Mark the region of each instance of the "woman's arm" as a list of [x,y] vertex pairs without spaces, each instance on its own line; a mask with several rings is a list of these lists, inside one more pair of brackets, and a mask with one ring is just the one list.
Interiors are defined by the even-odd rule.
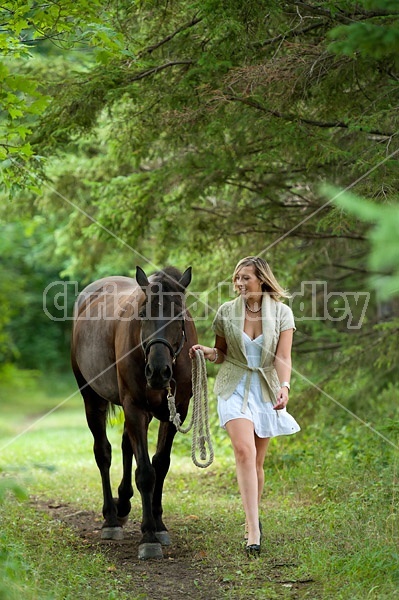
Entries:
[[217,349],[218,353],[218,358],[215,362],[219,364],[223,362],[224,362],[226,353],[227,353],[227,343],[225,338],[220,336],[216,335],[215,340],[215,348]]
[[[291,371],[291,352],[293,336],[293,329],[289,329],[281,332],[276,351],[274,364],[280,383],[281,384],[290,383]],[[288,402],[288,398],[289,388],[283,385],[280,389],[277,398],[277,404],[273,407],[278,410],[285,407]]]
[[223,337],[216,335],[214,348],[209,347],[198,344],[195,345],[190,348],[189,353],[190,358],[194,358],[194,354],[196,350],[202,350],[204,354],[205,359],[209,360],[214,363],[218,364],[223,363],[227,349],[226,341]]

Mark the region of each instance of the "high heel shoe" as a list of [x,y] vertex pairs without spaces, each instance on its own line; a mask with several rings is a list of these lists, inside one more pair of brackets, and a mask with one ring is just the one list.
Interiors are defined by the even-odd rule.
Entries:
[[259,544],[252,544],[246,546],[246,550],[247,556],[257,557],[260,555],[261,549],[261,545]]
[[262,531],[263,530],[261,521],[259,520],[260,537],[260,541],[259,544],[255,544],[247,545],[246,548],[246,552],[248,556],[258,557],[260,555],[261,551]]

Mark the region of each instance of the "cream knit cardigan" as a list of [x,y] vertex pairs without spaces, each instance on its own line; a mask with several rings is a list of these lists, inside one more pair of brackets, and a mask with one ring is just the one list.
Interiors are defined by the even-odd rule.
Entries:
[[245,411],[252,373],[257,371],[260,375],[263,401],[276,403],[276,396],[281,386],[274,365],[275,353],[281,332],[288,329],[295,329],[294,317],[290,307],[280,302],[275,301],[268,293],[264,293],[262,303],[262,310],[261,314],[262,320],[263,338],[260,367],[251,368],[248,364],[243,336],[245,313],[245,302],[241,296],[220,306],[214,319],[212,327],[217,335],[225,338],[227,345],[227,353],[224,361],[221,365],[215,381],[214,391],[216,395],[226,400],[232,395],[244,374],[248,374],[246,382],[244,402],[242,412]]

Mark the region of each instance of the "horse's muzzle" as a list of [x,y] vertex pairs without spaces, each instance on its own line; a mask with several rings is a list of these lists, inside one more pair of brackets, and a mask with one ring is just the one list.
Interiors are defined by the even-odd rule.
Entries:
[[170,381],[172,377],[172,368],[167,364],[159,368],[155,368],[148,362],[145,368],[145,376],[149,387],[156,390],[167,389],[170,385]]

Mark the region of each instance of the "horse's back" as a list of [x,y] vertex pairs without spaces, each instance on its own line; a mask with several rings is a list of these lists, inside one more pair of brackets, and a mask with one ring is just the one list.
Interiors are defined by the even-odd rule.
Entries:
[[79,312],[83,305],[93,300],[102,294],[111,294],[112,292],[121,294],[125,292],[128,293],[133,293],[138,287],[136,280],[132,278],[121,276],[110,276],[95,281],[87,285],[80,293],[76,301],[75,307],[75,311]]
[[141,291],[135,279],[121,276],[113,276],[97,280],[85,287],[79,295],[75,305],[74,320],[72,336],[72,362],[75,372],[79,371],[82,376],[99,395],[112,402],[119,403],[119,398],[116,363],[117,359],[115,348],[115,331],[118,323],[125,314],[125,307],[134,312],[134,306],[138,301]]

